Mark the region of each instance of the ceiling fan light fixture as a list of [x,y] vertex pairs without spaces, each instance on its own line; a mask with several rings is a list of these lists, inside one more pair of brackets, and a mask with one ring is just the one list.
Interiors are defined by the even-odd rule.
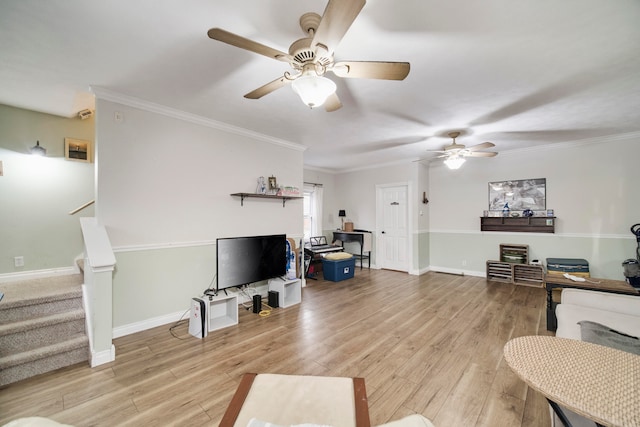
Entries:
[[452,156],[446,159],[444,162],[447,167],[452,170],[459,169],[465,161],[465,158],[461,156],[455,155],[457,156]]
[[311,75],[302,75],[291,83],[294,91],[308,107],[313,108],[323,105],[327,98],[335,92],[337,88],[336,84],[331,80],[323,76]]

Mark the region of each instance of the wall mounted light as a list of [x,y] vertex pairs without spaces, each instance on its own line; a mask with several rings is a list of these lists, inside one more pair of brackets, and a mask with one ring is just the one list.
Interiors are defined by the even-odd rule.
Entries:
[[342,223],[341,231],[342,230],[344,230],[344,219],[346,216],[346,211],[344,210],[339,210],[339,214],[338,214],[341,219]]
[[30,148],[30,153],[37,156],[45,156],[46,154],[46,150],[44,147],[40,146],[39,141],[37,141],[36,145]]

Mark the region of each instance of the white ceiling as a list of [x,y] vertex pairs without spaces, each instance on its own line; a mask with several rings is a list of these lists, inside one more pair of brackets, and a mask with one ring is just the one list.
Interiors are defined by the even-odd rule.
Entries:
[[[336,50],[336,60],[409,61],[412,69],[404,81],[344,79],[328,74],[337,84],[343,108],[331,113],[306,107],[288,86],[257,100],[244,99],[244,94],[282,75],[289,65],[209,39],[206,31],[215,26],[286,52],[293,41],[304,36],[297,21],[304,12],[322,13],[328,0],[2,0],[0,6],[0,103],[68,117],[94,104],[89,87],[97,87],[306,146],[305,166],[338,171],[427,157],[426,150],[438,150],[452,141],[445,134],[455,129],[463,132],[456,142],[469,146],[488,140],[494,142],[498,152],[640,131],[640,2],[636,0],[402,0],[369,0]],[[488,162],[492,159],[470,159],[475,162]]]

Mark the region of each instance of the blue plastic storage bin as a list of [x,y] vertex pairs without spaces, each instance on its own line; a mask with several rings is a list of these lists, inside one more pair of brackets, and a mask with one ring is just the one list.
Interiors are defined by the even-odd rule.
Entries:
[[355,267],[355,258],[353,257],[349,259],[337,260],[331,260],[323,259],[323,274],[325,280],[336,282],[348,279],[354,277]]

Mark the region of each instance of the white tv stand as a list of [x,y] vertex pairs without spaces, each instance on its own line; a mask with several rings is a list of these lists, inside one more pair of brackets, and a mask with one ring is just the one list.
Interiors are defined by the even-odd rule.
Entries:
[[207,309],[207,323],[209,332],[238,324],[238,297],[234,293],[229,295],[219,295],[215,296],[210,300],[206,295],[203,299],[208,306]]
[[286,279],[276,278],[268,280],[268,291],[278,291],[278,306],[284,308],[301,303],[301,279]]

